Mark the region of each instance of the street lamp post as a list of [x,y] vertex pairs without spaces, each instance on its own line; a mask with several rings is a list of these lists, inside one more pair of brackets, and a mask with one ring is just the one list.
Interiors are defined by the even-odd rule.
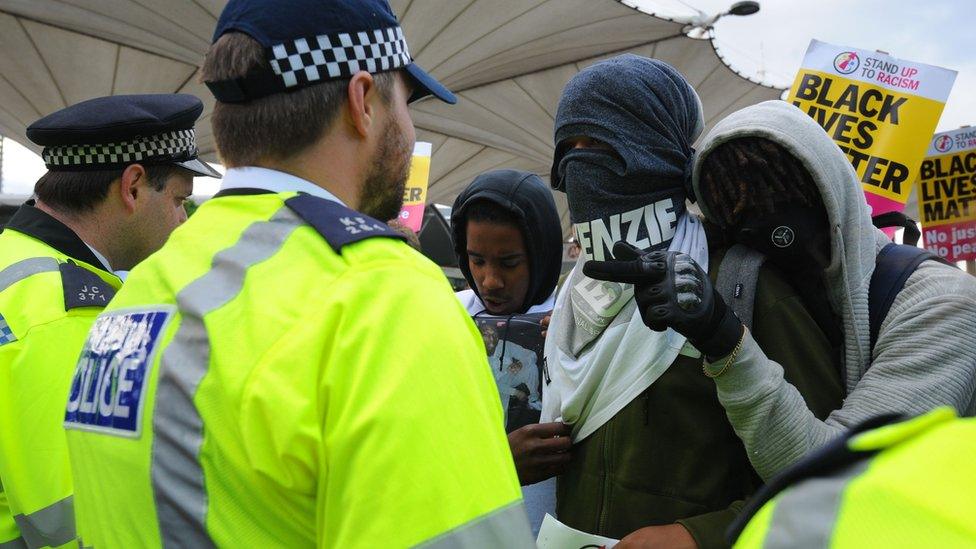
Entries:
[[704,38],[710,30],[712,30],[716,22],[723,17],[728,15],[741,16],[746,16],[756,14],[760,9],[760,4],[754,0],[738,1],[731,5],[729,9],[725,11],[710,15],[697,9],[697,14],[692,16],[676,17],[671,17],[674,21],[685,24],[684,30],[690,37],[697,38]]

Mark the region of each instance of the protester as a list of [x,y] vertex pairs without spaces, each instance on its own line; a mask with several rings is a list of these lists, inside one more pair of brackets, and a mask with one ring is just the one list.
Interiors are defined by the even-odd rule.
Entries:
[[43,148],[42,156],[48,170],[35,185],[35,198],[19,208],[0,235],[0,547],[43,547],[75,542],[71,475],[62,425],[70,373],[94,319],[122,284],[112,270],[128,270],[162,246],[171,231],[187,218],[182,203],[192,192],[193,175],[218,175],[197,158],[193,127],[203,108],[199,99],[189,95],[126,95],[91,99],[53,113],[28,126],[27,137]]
[[[562,254],[560,220],[550,189],[536,174],[513,170],[498,170],[481,174],[456,198],[452,211],[451,225],[459,266],[471,288],[456,294],[470,315],[514,315],[522,313],[549,313],[553,307]],[[527,425],[509,433],[509,440],[533,529],[537,532],[546,512],[554,514],[555,484],[550,478],[562,471],[569,458],[569,428],[560,422]],[[492,330],[485,339],[491,367],[507,414],[512,398],[520,399],[518,387],[525,385],[525,400],[535,399],[538,406],[540,377],[535,354],[512,342],[498,344],[497,330]],[[519,363],[516,368],[512,362],[513,357]]]
[[538,175],[515,170],[497,170],[481,174],[457,196],[452,211],[451,226],[460,269],[472,288],[458,293],[458,297],[472,315],[483,313],[500,315],[551,311],[555,300],[555,284],[558,279],[562,252],[560,218],[550,191]]
[[[622,539],[621,546],[725,546],[724,533],[744,499],[756,490],[760,483],[715,394],[711,381],[701,373],[702,360],[698,345],[675,331],[652,332],[643,323],[630,286],[590,279],[582,270],[583,261],[609,259],[616,234],[641,250],[682,251],[706,266],[720,267],[721,249],[710,256],[702,223],[684,210],[693,143],[703,126],[700,101],[692,88],[678,72],[663,62],[625,54],[586,68],[568,82],[557,110],[552,184],[566,193],[572,221],[583,255],[559,294],[546,343],[546,358],[551,382],[544,386],[543,421],[560,420],[573,425],[573,460],[557,482],[557,518],[576,529]],[[762,269],[756,292],[755,332],[764,349],[787,365],[801,365],[816,375],[803,375],[797,366],[790,370],[813,407],[826,413],[842,399],[839,376],[826,341],[796,295],[774,269]],[[801,348],[785,345],[794,329],[809,334]]]
[[103,547],[308,547],[409,546],[413,545],[531,547],[532,540],[482,343],[439,270],[384,223],[399,212],[415,137],[407,102],[430,94],[451,103],[455,97],[412,62],[399,24],[386,1],[331,2],[327,9],[314,0],[230,0],[222,13],[200,74],[217,99],[212,118],[215,142],[227,170],[220,192],[198,210],[159,252],[138,268],[94,326],[79,364],[75,389],[87,394],[88,379],[103,379],[109,368],[123,368],[116,398],[130,413],[93,434],[82,420],[67,420],[82,546]]
[[857,427],[801,461],[778,476],[751,502],[732,531],[732,542],[738,536],[736,547],[828,547],[840,549],[870,547],[976,547],[976,522],[972,517],[976,487],[973,457],[976,453],[976,418],[957,419],[950,408],[940,408],[917,418],[894,424],[890,418],[879,418]]
[[[586,272],[599,279],[624,280],[637,284],[637,295],[644,321],[654,329],[672,328],[694,340],[705,327],[710,328],[706,373],[714,377],[719,397],[757,472],[767,480],[856,424],[881,414],[900,413],[913,416],[947,404],[965,416],[976,412],[976,279],[940,261],[923,261],[907,279],[880,325],[875,342],[870,330],[869,289],[879,255],[891,242],[873,226],[863,192],[851,164],[817,123],[784,101],[770,101],[736,112],[718,124],[702,141],[694,179],[702,211],[737,241],[765,252],[771,261],[792,275],[791,279],[813,309],[825,309],[840,329],[846,399],[824,419],[816,416],[777,363],[729,311],[693,259],[681,254],[641,255],[630,261],[590,266]],[[793,345],[802,344],[802,331],[786,338]]]

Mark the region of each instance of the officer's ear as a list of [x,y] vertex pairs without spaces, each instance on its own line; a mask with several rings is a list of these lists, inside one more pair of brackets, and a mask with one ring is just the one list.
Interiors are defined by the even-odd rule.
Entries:
[[347,87],[347,111],[350,123],[354,129],[362,138],[366,138],[370,130],[376,123],[377,114],[375,107],[379,92],[373,76],[369,72],[360,71],[351,78]]
[[139,194],[148,192],[148,175],[145,168],[139,164],[133,164],[125,168],[120,179],[118,192],[122,203],[127,211],[131,213],[135,211]]

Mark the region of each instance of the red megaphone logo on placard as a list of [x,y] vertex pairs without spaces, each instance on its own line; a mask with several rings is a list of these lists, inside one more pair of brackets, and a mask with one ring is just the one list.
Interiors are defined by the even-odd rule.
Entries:
[[861,62],[856,52],[850,51],[839,53],[835,58],[833,64],[836,71],[841,74],[849,74],[855,71]]
[[934,144],[935,149],[940,152],[945,152],[949,151],[952,147],[953,143],[951,137],[947,135],[943,135],[936,138]]

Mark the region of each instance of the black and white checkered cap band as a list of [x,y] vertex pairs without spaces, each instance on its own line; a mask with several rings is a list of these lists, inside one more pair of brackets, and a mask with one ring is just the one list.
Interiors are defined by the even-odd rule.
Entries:
[[65,167],[108,166],[157,159],[191,159],[197,155],[194,129],[188,129],[162,133],[134,139],[130,141],[104,144],[58,146],[45,148],[42,153],[42,157],[48,168]]
[[270,63],[276,75],[280,76],[287,88],[319,81],[340,78],[348,78],[363,70],[374,73],[401,68],[412,63],[401,27],[394,27],[351,33],[342,33],[331,35],[321,35],[311,38],[301,38],[289,43],[278,44],[270,48],[271,55]]

